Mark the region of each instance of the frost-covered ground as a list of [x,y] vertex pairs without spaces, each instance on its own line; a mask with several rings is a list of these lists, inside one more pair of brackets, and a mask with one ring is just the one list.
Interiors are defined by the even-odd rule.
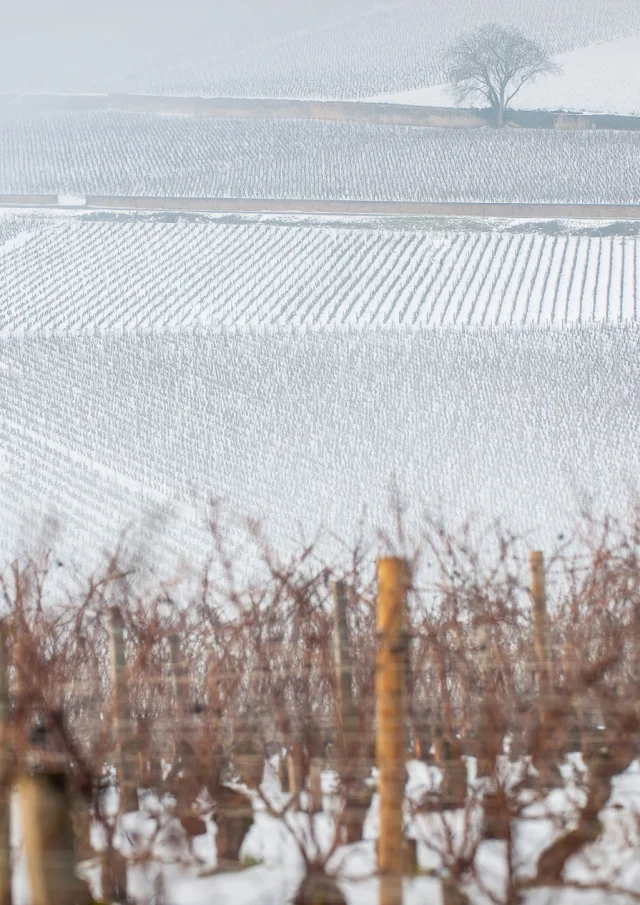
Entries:
[[[200,862],[187,867],[171,861],[186,853],[182,832],[170,809],[149,795],[140,812],[120,818],[115,842],[127,853],[136,851],[129,839],[137,838],[140,851],[155,830],[154,815],[159,815],[162,828],[151,849],[156,860],[129,865],[128,890],[136,902],[148,901],[161,886],[170,905],[286,905],[296,890],[304,870],[291,829],[303,843],[310,818],[301,814],[288,814],[287,824],[268,815],[254,792],[255,821],[244,842],[240,857],[257,861],[257,865],[238,872],[215,874],[215,824],[207,817],[207,835],[196,838],[192,847]],[[524,893],[524,905],[630,905],[630,897],[606,892],[606,880],[612,880],[616,887],[637,891],[640,886],[640,865],[633,849],[640,842],[636,820],[640,803],[640,761],[614,779],[612,797],[601,813],[603,832],[598,840],[568,862],[565,878],[570,882],[595,885],[596,889],[586,892],[542,888]],[[553,791],[541,802],[524,809],[521,818],[514,820],[514,845],[520,879],[533,875],[537,854],[557,836],[564,821],[569,820],[584,800],[579,784],[582,767],[579,757],[570,756],[562,770],[566,780],[565,788]],[[404,879],[404,905],[443,905],[440,875],[448,862],[437,850],[446,851],[445,835],[448,830],[454,840],[464,838],[467,815],[463,810],[413,817],[406,807],[407,836],[417,839],[418,864],[426,875]],[[378,799],[374,796],[361,844],[339,847],[327,867],[336,874],[349,905],[375,905],[378,901],[378,883],[375,877],[375,840],[378,822]],[[488,840],[480,844],[476,858],[484,891],[472,880],[464,886],[472,905],[483,905],[502,900],[506,874],[506,847],[504,842]],[[14,905],[31,905],[26,870],[22,853],[19,809],[15,800],[13,838],[16,867],[14,874]],[[407,803],[438,783],[438,769],[412,760],[408,764]],[[316,837],[324,852],[332,845],[334,824],[331,818],[333,776],[329,771],[323,777],[326,813],[313,818]],[[266,766],[262,789],[267,800],[278,808],[289,798],[281,793],[272,762]],[[98,901],[101,897],[100,872],[97,860],[82,863],[80,870]],[[105,845],[98,826],[93,827],[92,841],[98,852]],[[468,758],[470,785],[474,785],[474,758]],[[106,806],[115,811],[113,794]],[[314,852],[307,837],[306,851]],[[605,889],[597,888],[605,880]]]
[[323,527],[351,540],[364,508],[367,526],[389,525],[389,486],[393,475],[410,503],[414,522],[425,507],[455,524],[476,513],[482,520],[501,516],[534,547],[551,548],[559,534],[571,530],[577,510],[587,497],[624,515],[640,468],[640,396],[640,332],[637,325],[550,329],[535,328],[399,331],[210,331],[158,334],[3,337],[0,347],[0,545],[6,556],[33,544],[47,513],[58,517],[63,527],[60,560],[67,565],[80,553],[83,563],[115,539],[123,524],[144,522],[143,540],[164,535],[153,523],[153,508],[173,503],[177,511],[168,521],[163,563],[175,552],[200,562],[205,546],[202,503],[211,496],[226,499],[232,512],[262,518],[273,541],[285,551]]
[[[537,109],[633,115],[640,115],[640,33],[619,40],[599,43],[557,55],[555,59],[562,69],[561,74],[545,76],[524,87],[512,104],[519,109]],[[432,106],[452,106],[453,99],[447,85],[427,84],[423,87],[407,91],[383,94],[369,99],[383,102]]]
[[245,0],[212,3],[205,0],[185,0],[181,3],[115,0],[107,5],[70,0],[63,4],[30,3],[8,4],[0,37],[0,92],[60,91],[74,93],[120,91],[256,97],[361,97],[442,83],[441,51],[464,29],[491,20],[515,26],[543,42],[553,52],[566,51],[598,42],[623,38],[640,30],[640,12],[636,0],[499,0],[467,0],[462,4],[443,0],[312,0],[302,3],[289,0]]
[[332,226],[307,218],[259,218],[185,217],[171,223],[159,217],[48,216],[7,216],[0,226],[8,238],[0,242],[0,333],[189,329],[195,326],[423,327],[481,325],[563,324],[601,322],[617,323],[640,319],[640,236],[623,224],[603,226],[464,223],[374,222],[345,218]]
[[455,130],[362,124],[346,122],[227,120],[105,112],[21,116],[0,122],[0,193],[49,193],[65,195],[133,195],[243,198],[512,202],[640,203],[640,132],[556,132],[549,130]]

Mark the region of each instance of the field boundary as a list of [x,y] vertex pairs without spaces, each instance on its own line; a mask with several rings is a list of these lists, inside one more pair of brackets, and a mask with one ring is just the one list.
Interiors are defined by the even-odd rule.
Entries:
[[220,198],[126,196],[101,196],[89,195],[71,202],[60,201],[57,195],[0,195],[0,207],[82,210],[160,211],[215,213],[256,213],[426,216],[452,216],[509,219],[640,220],[640,205],[541,203],[420,202],[405,201]]
[[[100,95],[0,95],[0,113],[5,115],[50,112],[76,112],[107,111],[189,116],[199,118],[252,119],[296,119],[368,123],[374,125],[398,125],[439,128],[478,128],[492,124],[490,111],[468,108],[423,106],[362,101],[274,99],[184,97],[149,95],[104,94]],[[603,129],[640,131],[640,117],[611,114],[587,114],[562,111],[532,111],[514,110],[507,113],[507,124],[513,127],[564,130],[584,130]]]

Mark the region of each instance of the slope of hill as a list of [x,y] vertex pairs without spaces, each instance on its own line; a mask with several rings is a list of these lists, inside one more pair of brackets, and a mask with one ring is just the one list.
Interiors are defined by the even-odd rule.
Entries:
[[545,130],[451,130],[339,122],[200,119],[178,116],[97,112],[25,116],[0,122],[0,193],[31,193],[256,198],[430,201],[640,203],[640,132],[557,132]]
[[89,216],[14,219],[24,227],[0,247],[0,332],[166,330],[224,326],[387,327],[554,324],[630,321],[640,319],[640,236],[605,235],[616,228],[564,226],[543,234],[530,225],[461,226],[456,220],[445,224],[377,225],[347,218],[333,226],[318,221],[290,218],[289,222],[205,218],[167,222],[151,217],[127,217],[102,220]]
[[195,501],[221,496],[235,512],[263,518],[267,532],[280,547],[288,550],[301,529],[308,539],[321,525],[351,540],[364,507],[367,526],[389,525],[388,490],[393,474],[410,506],[414,528],[424,506],[456,522],[476,513],[489,519],[500,515],[532,544],[551,547],[558,533],[567,531],[585,494],[621,515],[640,467],[639,327],[592,326],[559,331],[541,329],[464,331],[191,332],[169,335],[71,336],[3,338],[0,348],[0,471],[0,547],[9,558],[22,542],[32,544],[47,514],[60,518],[62,561],[92,560],[128,521],[145,524],[144,539],[165,536],[150,514],[157,506],[165,518],[172,504],[177,510],[163,557],[178,549],[187,559],[204,556],[205,537]]

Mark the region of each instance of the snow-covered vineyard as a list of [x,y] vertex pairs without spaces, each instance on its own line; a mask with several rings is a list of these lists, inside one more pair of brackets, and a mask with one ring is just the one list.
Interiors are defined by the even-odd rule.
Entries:
[[570,530],[579,507],[587,498],[622,515],[640,468],[639,327],[595,325],[568,329],[373,331],[236,331],[3,338],[0,359],[0,409],[4,431],[0,462],[1,547],[9,557],[24,543],[31,549],[48,513],[61,521],[63,561],[80,551],[82,560],[98,554],[130,521],[153,533],[152,508],[167,515],[173,546],[195,562],[204,554],[201,504],[213,496],[227,500],[233,513],[261,517],[273,542],[286,552],[302,528],[308,538],[321,528],[351,537],[365,506],[368,526],[389,525],[388,489],[393,473],[417,521],[425,508],[455,524],[476,513],[481,519],[500,516],[533,545],[554,546],[558,534]]
[[[30,0],[4,5],[0,45],[0,905],[103,905],[629,905],[640,902],[640,147],[639,0],[235,0]],[[466,94],[459,49],[476,42],[534,62],[512,77],[506,119],[452,109],[484,102]],[[46,880],[56,894],[37,895]]]
[[231,223],[213,218],[172,223],[146,218],[99,220],[83,217],[17,218],[0,251],[0,332],[165,329],[216,326],[348,326],[359,327],[510,326],[635,321],[640,315],[640,236],[605,235],[606,230],[566,228],[561,234],[547,235],[524,227],[464,228],[455,222],[426,229],[415,222],[403,229],[348,222],[333,226],[291,218],[288,223],[245,221]]
[[0,120],[0,194],[120,195],[221,198],[332,199],[451,202],[496,202],[640,204],[640,132],[557,132],[546,130],[449,130],[342,122],[202,119],[114,112],[90,112],[32,115]]

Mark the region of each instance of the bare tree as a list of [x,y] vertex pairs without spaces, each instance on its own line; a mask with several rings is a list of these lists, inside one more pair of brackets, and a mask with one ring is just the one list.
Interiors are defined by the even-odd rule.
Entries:
[[498,126],[503,127],[508,106],[524,85],[541,75],[561,72],[559,67],[549,57],[542,47],[516,30],[489,23],[462,35],[448,50],[445,59],[447,76],[457,104],[482,99],[487,101],[495,115]]

